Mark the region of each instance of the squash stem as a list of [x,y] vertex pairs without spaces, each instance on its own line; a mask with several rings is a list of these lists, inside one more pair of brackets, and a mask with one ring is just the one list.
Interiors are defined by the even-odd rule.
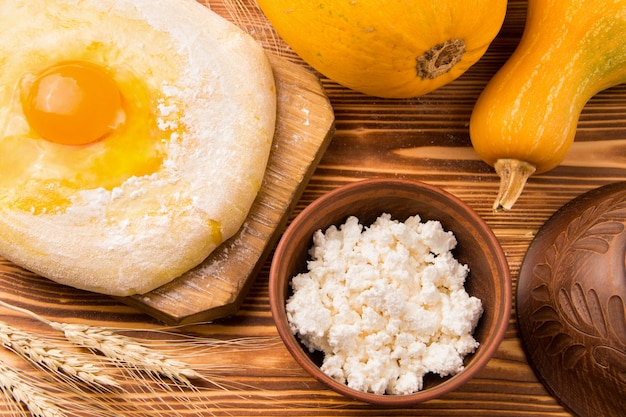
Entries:
[[466,51],[466,45],[464,40],[460,39],[449,39],[444,42],[434,46],[416,59],[417,63],[416,68],[418,76],[423,80],[434,79],[449,72],[455,65],[461,61]]
[[498,195],[493,205],[493,211],[507,211],[511,209],[521,194],[528,179],[536,170],[535,166],[527,162],[514,159],[498,159],[494,165],[496,172],[500,177],[500,186]]

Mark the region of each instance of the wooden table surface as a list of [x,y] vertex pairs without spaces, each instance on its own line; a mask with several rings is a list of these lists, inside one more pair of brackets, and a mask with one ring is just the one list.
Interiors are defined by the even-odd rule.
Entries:
[[[348,400],[328,390],[305,373],[290,356],[278,338],[269,309],[267,285],[270,258],[257,276],[237,315],[211,323],[200,323],[171,330],[179,336],[161,332],[164,325],[137,310],[109,297],[63,288],[34,276],[29,278],[37,293],[29,292],[27,286],[2,283],[2,301],[28,309],[49,320],[112,327],[157,349],[162,349],[193,366],[217,386],[207,382],[198,382],[196,390],[175,388],[169,392],[139,377],[123,379],[123,389],[109,393],[87,392],[81,397],[56,385],[52,390],[60,405],[68,406],[67,415],[102,415],[81,404],[91,398],[112,397],[120,415],[277,416],[564,416],[571,415],[541,384],[528,363],[518,333],[514,302],[506,335],[496,355],[478,376],[460,389],[441,398],[401,410],[380,408]],[[511,270],[514,291],[523,257],[535,234],[557,209],[580,194],[608,183],[626,180],[626,84],[597,94],[583,110],[575,143],[565,161],[555,170],[532,178],[512,211],[495,213],[491,209],[498,187],[498,178],[492,169],[478,159],[470,146],[468,123],[473,104],[485,84],[512,52],[522,33],[527,1],[510,0],[508,14],[501,32],[481,61],[455,82],[423,97],[404,100],[377,99],[349,91],[322,77],[322,82],[336,115],[336,134],[295,208],[293,216],[318,197],[344,184],[372,177],[397,177],[418,180],[443,188],[469,204],[492,228],[504,248]],[[55,337],[46,325],[22,312],[1,308],[2,320],[12,326],[51,338]],[[33,381],[45,380],[43,372],[13,358],[5,350],[0,356]],[[0,394],[0,416],[20,415],[25,410]],[[215,11],[241,23],[241,16],[218,2],[209,2]],[[297,58],[284,49],[284,56],[296,63]],[[238,2],[240,7],[254,7],[247,1]]]

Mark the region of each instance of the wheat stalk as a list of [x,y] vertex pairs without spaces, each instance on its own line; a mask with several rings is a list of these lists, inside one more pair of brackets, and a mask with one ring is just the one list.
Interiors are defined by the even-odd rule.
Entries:
[[53,399],[49,397],[46,393],[34,386],[30,382],[23,379],[18,372],[4,362],[0,360],[0,389],[16,401],[25,405],[34,417],[63,417],[67,415],[58,407],[55,405]]
[[90,356],[68,350],[63,350],[57,346],[50,347],[50,341],[33,334],[22,331],[0,321],[0,341],[3,345],[24,358],[47,369],[52,372],[62,373],[90,385],[112,387],[120,387],[115,381],[105,374],[102,368],[94,364]]
[[164,376],[187,386],[192,387],[191,379],[202,379],[201,375],[192,369],[187,363],[170,358],[157,351],[139,343],[132,338],[117,334],[105,328],[91,325],[62,323],[49,320],[31,311],[0,301],[1,306],[26,314],[51,327],[62,332],[67,340],[76,345],[90,350],[99,352],[105,356],[119,363],[125,364],[139,370],[147,372],[152,375]]
[[[198,364],[193,368],[187,363],[176,359],[182,351],[188,357],[209,358],[212,353],[223,354],[224,350],[231,348],[238,352],[272,348],[281,341],[276,337],[244,338],[226,341],[198,336],[183,335],[173,332],[172,328],[152,329],[120,329],[81,324],[71,324],[52,321],[31,311],[0,300],[0,306],[29,316],[59,332],[52,335],[32,335],[0,322],[0,343],[43,370],[50,370],[49,376],[65,382],[73,381],[71,369],[62,367],[68,365],[77,368],[86,364],[70,361],[66,355],[80,354],[98,364],[109,374],[115,372],[112,384],[119,382],[119,387],[112,391],[108,385],[97,390],[107,395],[96,395],[83,389],[94,385],[71,385],[66,393],[76,395],[70,402],[62,402],[73,409],[80,408],[92,413],[87,415],[129,415],[136,412],[142,407],[147,407],[153,416],[180,416],[179,407],[183,405],[186,415],[204,416],[213,414],[208,405],[214,403],[208,395],[209,386],[227,391],[239,388],[254,388],[246,384],[230,382],[219,375],[219,371],[227,371],[232,368],[251,367],[251,364],[236,365],[218,362],[203,366]],[[142,339],[126,336],[120,333],[131,330],[162,334],[165,339],[146,342]],[[167,355],[173,350],[178,351],[176,356]],[[47,348],[47,341],[58,348]],[[65,343],[69,349],[58,349]],[[11,389],[3,389],[0,382],[0,389],[10,393]],[[81,375],[85,380],[94,376]],[[94,354],[88,354],[80,349],[84,349]],[[68,385],[61,385],[62,390],[66,389]],[[134,397],[139,401],[128,401]],[[22,395],[24,402],[29,399]]]
[[79,346],[99,352],[109,358],[154,375],[164,376],[189,386],[193,385],[189,379],[200,379],[201,375],[184,362],[170,358],[159,352],[141,344],[129,337],[117,334],[105,328],[90,325],[47,322],[50,326],[63,332],[67,340]]

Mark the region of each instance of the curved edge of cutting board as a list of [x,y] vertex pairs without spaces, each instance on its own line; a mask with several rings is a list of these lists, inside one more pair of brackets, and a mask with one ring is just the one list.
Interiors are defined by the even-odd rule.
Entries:
[[277,91],[277,123],[273,146],[262,186],[246,220],[237,234],[225,242],[200,265],[172,282],[146,294],[119,298],[125,303],[139,309],[168,324],[185,324],[222,318],[237,313],[250,286],[285,227],[290,215],[333,136],[335,119],[330,103],[317,76],[306,68],[278,57],[271,56]]

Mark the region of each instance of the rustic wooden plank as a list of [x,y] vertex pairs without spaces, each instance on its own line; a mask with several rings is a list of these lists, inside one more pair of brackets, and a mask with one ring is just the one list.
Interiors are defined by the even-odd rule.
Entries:
[[[514,290],[525,253],[535,234],[554,212],[577,195],[608,183],[626,179],[626,86],[618,86],[597,95],[585,106],[574,145],[565,162],[555,170],[532,178],[513,210],[507,213],[493,213],[491,203],[497,192],[498,179],[493,170],[478,159],[471,148],[467,126],[474,101],[484,85],[514,49],[523,28],[526,6],[526,0],[509,0],[508,15],[500,34],[483,59],[455,82],[422,98],[402,100],[381,100],[351,92],[322,77],[322,83],[335,112],[337,131],[289,218],[295,216],[314,199],[342,185],[365,178],[399,176],[423,181],[443,188],[465,201],[478,212],[493,229],[504,249],[512,274]],[[207,352],[197,342],[181,352],[181,357],[229,386],[229,390],[204,390],[189,394],[197,410],[184,414],[178,399],[167,397],[163,400],[183,415],[250,416],[394,416],[573,417],[544,387],[529,366],[518,333],[514,304],[505,338],[495,356],[476,378],[460,389],[436,400],[401,410],[380,408],[347,400],[326,389],[302,371],[277,338],[268,303],[267,281],[271,258],[261,268],[236,314],[209,324],[194,324],[176,330],[182,334],[229,341],[247,339],[259,349],[247,350],[230,346]],[[151,317],[117,300],[60,286],[0,262],[0,299],[28,308],[52,319],[149,330],[142,335],[153,341],[160,337],[155,331],[161,324]],[[304,66],[291,52],[270,36],[251,0],[238,2],[246,10],[245,17],[269,50],[279,49],[280,57]],[[13,311],[0,309],[2,320],[31,331],[43,332],[42,325]],[[0,417],[19,415],[10,401],[0,396]],[[224,0],[210,1],[215,11],[237,21]],[[156,405],[160,399],[153,393],[142,397]],[[29,375],[39,375],[40,371],[20,364]],[[138,401],[138,395],[126,395],[128,401]],[[159,415],[155,412],[138,412],[132,415]],[[173,415],[161,410],[161,415]]]

